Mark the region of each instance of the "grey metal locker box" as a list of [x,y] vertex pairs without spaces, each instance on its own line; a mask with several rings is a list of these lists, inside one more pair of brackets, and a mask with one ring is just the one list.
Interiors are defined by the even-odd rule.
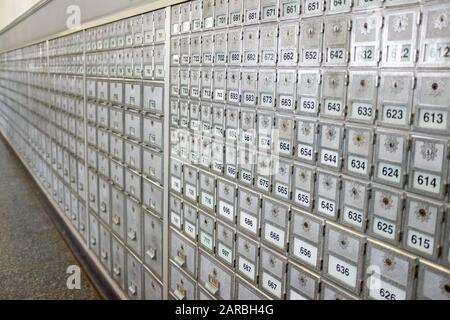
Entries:
[[[216,222],[214,218],[207,214],[199,210],[198,217],[198,243],[200,247],[206,250],[212,254],[214,253],[215,245],[215,228]],[[185,231],[188,226],[186,223],[186,207],[185,210],[184,219],[185,227]]]
[[240,104],[241,102],[241,73],[240,69],[234,69],[228,68],[227,73],[227,88],[226,99],[229,104]]
[[83,163],[80,161],[78,161],[77,166],[77,170],[78,178],[77,176],[78,188],[78,195],[79,195],[81,199],[86,200],[84,191],[85,189],[85,183],[86,179],[85,174],[85,168],[84,163]]
[[170,226],[174,227],[175,228],[180,232],[182,232],[182,227],[183,223],[182,218],[182,200],[171,193],[169,196],[169,210],[170,210],[169,214]]
[[[322,59],[322,47],[324,26],[323,25],[323,19],[318,17],[310,19],[303,19],[300,24],[299,54],[299,66],[320,66]],[[316,6],[319,2],[315,2]],[[311,7],[311,3],[310,5],[307,7]]]
[[279,7],[280,5],[280,20],[294,19],[298,19],[300,14],[300,0],[293,0],[295,1],[289,0],[280,0]]
[[143,83],[143,110],[147,112],[147,111],[152,113],[161,114],[163,113],[163,106],[164,100],[163,93],[164,89],[162,87],[154,85]]
[[88,190],[89,196],[89,208],[93,210],[96,213],[98,213],[99,204],[98,203],[98,194],[99,190],[98,185],[98,177],[96,173],[91,170],[89,170],[88,175],[88,180],[89,186]]
[[201,63],[203,55],[202,54],[202,35],[200,34],[191,34],[190,39],[190,64],[193,65],[198,65]]
[[136,109],[142,109],[141,101],[142,95],[142,85],[139,83],[134,83],[129,82],[131,83],[125,83],[124,87],[125,93],[125,105]]
[[445,186],[447,182],[448,162],[449,162],[448,153],[448,139],[442,139],[430,138],[423,136],[411,136],[412,144],[410,155],[409,170],[409,181],[408,190],[437,199],[443,199],[445,196]]
[[218,262],[213,258],[206,254],[200,251],[199,256],[199,283],[212,295],[217,298],[225,300],[229,300],[233,299],[234,291],[234,274],[224,267]]
[[[225,176],[233,180],[237,180],[238,176],[238,166],[237,168],[238,160],[238,150],[236,145],[232,142],[233,143],[226,144],[225,147],[225,152],[224,156],[225,160]],[[233,130],[235,129],[227,129],[227,131]]]
[[[130,47],[130,49],[125,49],[124,52],[124,56],[123,60],[124,66],[124,73],[125,78],[132,78],[134,74],[133,61],[133,51]],[[124,102],[127,103],[127,101]]]
[[142,264],[136,259],[132,253],[127,252],[127,287],[128,297],[133,300],[142,300],[142,293],[143,289],[142,282]]
[[87,152],[87,161],[88,167],[94,170],[98,169],[97,168],[98,162],[98,152],[96,148],[89,146],[88,145]]
[[405,254],[397,250],[393,250],[388,247],[375,242],[369,241],[367,245],[366,264],[367,268],[364,292],[366,298],[380,300],[409,300],[415,298],[415,285],[416,257],[414,256]]
[[106,129],[110,128],[109,127],[109,107],[106,105],[102,104],[98,104],[97,107],[97,125]]
[[325,225],[325,221],[310,214],[302,211],[293,210],[292,214],[291,227],[290,249],[289,252],[290,257],[299,263],[318,272],[321,270],[321,264],[323,257],[323,236]]
[[113,132],[115,132],[119,134],[123,134],[124,132],[124,113],[123,109],[117,107],[111,106],[109,108],[110,128]]
[[185,202],[183,204],[183,210],[181,219],[183,226],[183,233],[189,238],[194,241],[197,241],[198,227],[199,224],[197,220],[198,220],[198,209],[195,207]]
[[293,265],[294,264],[289,264],[288,274],[287,289],[287,300],[318,300],[319,296],[320,277],[316,274],[312,273],[307,269]]
[[[242,99],[242,104],[248,106],[256,106],[258,98],[257,92],[258,78],[258,71],[250,69],[243,69],[242,72],[242,84],[241,86],[243,98]],[[253,53],[245,52],[245,56],[250,55]]]
[[142,119],[141,115],[135,112],[130,111],[126,111],[125,114],[125,124],[124,131],[125,135],[131,139],[139,141],[141,141],[142,137]]
[[99,177],[99,216],[102,221],[107,225],[110,225],[111,215],[111,186],[109,182],[103,178]]
[[422,32],[420,37],[421,45],[420,49],[419,66],[424,67],[448,67],[450,66],[448,54],[449,31],[450,31],[448,12],[449,8],[449,4],[445,2],[442,5],[428,6],[423,7],[423,23]]
[[71,196],[71,204],[70,219],[73,226],[78,230],[79,230],[79,209],[78,204],[79,202],[78,197],[76,193],[72,193]]
[[260,46],[259,44],[260,65],[265,66],[275,66],[277,62],[278,50],[278,24],[265,24],[261,25],[260,32]]
[[186,300],[190,301],[195,300],[196,295],[195,294],[196,290],[195,282],[181,271],[181,270],[176,267],[171,263],[169,263],[169,290],[172,296],[179,300]]
[[417,59],[417,32],[420,22],[419,18],[420,14],[420,8],[415,6],[410,8],[398,8],[390,10],[386,10],[384,13],[385,25],[383,35],[383,54],[382,65],[388,67],[388,66],[397,67],[409,67],[414,66]]
[[215,7],[214,4],[214,0],[204,0],[202,8],[203,8],[202,17],[203,17],[203,21],[202,25],[203,29],[209,29],[213,27],[215,22],[214,19],[214,11]]
[[143,199],[142,201],[144,206],[155,214],[159,216],[163,216],[163,189],[157,185],[147,179],[143,178]]
[[344,120],[346,112],[348,78],[347,71],[343,69],[324,69],[322,73],[323,79],[321,98],[321,105],[320,116],[323,117],[340,120]]
[[245,146],[248,148],[254,148],[257,146],[256,141],[257,143],[256,126],[256,110],[246,109],[241,109],[241,115],[240,124],[239,137],[238,144]]
[[337,175],[326,171],[318,170],[316,182],[315,197],[314,213],[332,220],[337,220],[339,212],[340,205],[341,179],[340,175]]
[[[349,59],[350,31],[352,27],[350,17],[343,15],[336,16],[327,16],[324,20],[324,30],[323,53],[324,60],[323,63],[324,66],[347,66]],[[349,3],[349,0],[342,1]]]
[[98,258],[100,254],[99,234],[100,236],[99,225],[97,218],[92,214],[89,214],[89,247],[92,252],[93,252]]
[[184,196],[189,200],[195,203],[197,202],[198,196],[198,171],[197,169],[193,167],[188,165],[184,165],[183,172],[183,182]]
[[78,162],[76,158],[72,154],[69,159],[70,163],[69,165],[70,167],[70,183],[72,190],[76,191],[77,189],[78,191],[78,173],[77,164]]
[[[236,152],[236,157],[237,173],[238,179],[240,183],[246,185],[251,186],[254,184],[255,176],[256,150],[252,149],[248,146],[242,147],[244,146],[238,146]],[[232,166],[227,164],[227,170],[230,170]]]
[[141,173],[142,167],[142,147],[139,145],[128,140],[125,140],[124,146],[125,145],[124,151],[125,149],[125,162],[129,168],[136,170]]
[[57,145],[57,166],[56,164],[57,169],[57,173],[58,173],[60,177],[64,177],[64,169],[63,171],[64,157],[63,158],[64,151],[63,146],[59,145]]
[[96,98],[96,80],[90,79],[89,78],[86,82],[86,95],[88,99],[92,99],[95,100]]
[[293,69],[277,69],[277,90],[276,94],[277,100],[277,104],[276,106],[277,110],[283,111],[291,113],[295,111],[296,107],[297,78],[297,71]]
[[171,34],[174,35],[179,34],[181,31],[180,19],[181,17],[181,6],[179,5],[175,5],[171,7]]
[[110,145],[109,132],[103,129],[99,128],[97,131],[97,137],[98,141],[97,144],[98,150],[103,152],[108,153],[110,148]]
[[112,186],[111,189],[111,222],[112,220],[111,227],[114,233],[115,232],[122,241],[125,239],[125,196],[123,192],[118,189],[114,186]]
[[409,130],[412,114],[412,104],[415,85],[415,80],[414,73],[398,71],[394,72],[386,71],[382,71],[380,75],[381,79],[378,101],[378,116],[377,125],[386,127]]
[[125,288],[125,262],[126,264],[125,257],[125,250],[123,245],[114,237],[112,237],[112,251],[111,255],[112,267],[112,277],[117,284],[124,290]]
[[[188,94],[191,99],[200,99],[201,94],[202,80],[201,75],[202,75],[200,67],[195,69],[191,68],[192,69],[189,69],[190,76],[189,81],[190,90]],[[193,40],[191,41],[195,41],[197,40]]]
[[[201,63],[204,65],[209,65],[213,63],[214,51],[214,37],[213,33],[202,33],[201,38],[201,52],[202,56]],[[207,78],[203,73],[202,76],[202,87],[203,87],[212,81],[212,77]],[[211,99],[213,97],[209,94],[204,94],[207,93],[202,90],[202,97],[209,98]],[[212,71],[207,72],[211,74]]]
[[153,12],[148,12],[143,15],[143,37],[144,45],[148,45],[153,43],[154,30],[153,21]]
[[284,300],[284,298],[286,287],[286,271],[287,259],[284,257],[266,248],[262,247],[260,255],[261,255],[260,262],[260,282],[259,287],[265,292],[276,299]]
[[235,222],[236,210],[236,199],[237,185],[233,184],[221,179],[217,179],[217,216],[218,218],[233,224]]
[[162,248],[163,244],[163,227],[162,222],[159,218],[154,216],[150,213],[144,210],[144,235],[143,240],[144,244],[144,262],[150,269],[157,276],[161,278],[163,271],[163,252]]
[[163,298],[163,287],[157,279],[148,271],[144,268],[144,299],[147,300],[162,300]]
[[335,122],[320,122],[319,125],[318,161],[318,166],[324,168],[339,172],[341,169],[343,160],[344,138],[345,128],[341,123]]
[[322,77],[319,69],[312,69],[304,70],[302,69],[298,71],[297,99],[298,103],[297,108],[297,113],[307,116],[316,116],[319,112],[319,108],[321,101],[321,97],[320,86],[322,82]]
[[[225,39],[227,39],[227,43],[224,48],[227,53],[226,63],[227,62],[229,66],[234,65],[240,65],[242,61],[243,55],[243,35],[241,27],[236,29],[228,29],[228,37],[225,36]],[[219,64],[219,57],[217,49],[217,36],[215,36],[215,40],[216,44],[215,49],[215,62],[214,60],[215,65]]]
[[173,37],[170,42],[171,58],[171,65],[174,66],[179,65],[180,61],[180,38],[178,37]]
[[174,97],[179,97],[180,93],[180,68],[171,67],[170,72],[170,95]]
[[110,84],[110,88],[109,90],[110,94],[109,101],[114,105],[123,105],[124,101],[124,94],[123,83],[118,81],[110,81],[109,84]]
[[170,126],[176,128],[178,128],[180,123],[180,110],[179,103],[178,99],[174,98],[173,97],[170,101]]
[[299,22],[293,22],[279,23],[278,51],[278,66],[296,66],[298,61]]
[[197,144],[199,144],[200,162],[200,166],[208,170],[210,170],[212,165],[213,165],[213,157],[214,159],[213,150],[213,138],[210,137],[203,134],[203,137],[197,136],[195,137],[198,139]]
[[225,110],[223,105],[213,105],[212,108],[212,118],[213,132],[213,136],[219,139],[223,139],[225,136]]
[[180,118],[180,127],[187,129],[189,126],[189,113],[190,109],[189,106],[189,102],[184,100],[180,100],[182,101],[179,101],[180,107],[179,106]]
[[273,147],[273,139],[276,134],[273,129],[274,123],[274,114],[271,112],[267,112],[257,111],[257,123],[258,149],[261,153],[265,153],[268,157],[271,155]]
[[237,142],[239,129],[240,112],[240,108],[236,107],[227,107],[225,117],[226,138],[226,142],[229,144],[234,144],[232,143]]
[[211,212],[215,212],[216,198],[216,178],[212,175],[204,171],[199,171],[199,189],[200,189],[199,193],[200,200],[199,204],[202,208]]
[[292,187],[293,197],[292,201],[295,205],[308,210],[312,210],[314,203],[315,184],[316,178],[316,173],[315,168],[310,166],[297,163],[294,163],[292,182],[293,186]]
[[406,206],[403,230],[404,234],[403,241],[403,247],[409,251],[432,260],[437,260],[441,246],[440,242],[443,222],[444,208],[442,204],[438,202],[433,202],[428,199],[415,196],[406,195]]
[[[146,79],[152,79],[154,74],[154,69],[153,65],[154,61],[154,52],[153,47],[149,46],[143,48],[143,78]],[[147,34],[146,36],[151,36]]]
[[362,284],[364,261],[364,251],[366,239],[358,234],[341,229],[327,223],[326,228],[324,250],[323,275],[326,277],[335,281],[345,288],[358,295],[360,293]]
[[164,173],[163,154],[155,150],[143,147],[142,150],[143,164],[142,168],[143,174],[149,178],[154,180],[162,185],[164,177]]
[[275,127],[274,138],[273,136],[275,151],[274,149],[274,154],[285,157],[290,158],[292,157],[294,148],[293,144],[294,138],[295,125],[294,118],[289,116],[275,115]]
[[[227,43],[228,35],[227,30],[216,30],[218,31],[214,33],[214,56],[213,60],[215,65],[219,66],[221,65],[225,65],[228,59],[227,58],[227,47],[228,41]],[[218,1],[222,1],[224,0],[220,0]]]
[[66,217],[70,219],[71,215],[71,193],[70,188],[65,185],[63,185],[64,194],[64,198],[63,205],[64,213],[66,216]]
[[142,252],[142,217],[143,213],[141,208],[139,204],[130,198],[126,198],[126,220],[127,230],[126,228],[127,233],[126,244],[130,248],[135,252],[140,255]]
[[189,128],[194,134],[198,133],[200,128],[199,126],[200,114],[200,105],[196,102],[191,102],[189,106],[189,113],[190,117]]
[[125,189],[126,193],[135,199],[140,202],[142,198],[142,176],[138,173],[132,170],[127,168],[126,170],[125,168]]
[[111,133],[110,138],[110,150],[109,152],[112,158],[119,161],[123,161],[124,159],[124,140],[121,136],[114,134]]
[[257,283],[259,275],[259,244],[249,238],[238,233],[236,237],[236,272],[241,276],[255,285]]
[[246,188],[240,187],[238,191],[238,219],[237,228],[241,231],[252,236],[258,237],[260,228],[260,213],[261,199],[259,194],[253,192]]
[[366,70],[362,71],[358,70],[352,70],[349,74],[349,83],[347,103],[348,103],[348,109],[347,120],[354,122],[371,124],[374,122],[376,115],[376,111],[378,91],[379,79],[377,71],[370,71]]
[[236,278],[236,285],[235,283],[236,288],[235,299],[240,301],[244,300],[249,301],[268,300],[268,299],[265,295],[260,292],[255,288],[244,281],[237,277]]
[[100,261],[109,273],[111,272],[111,235],[109,231],[101,224],[100,225],[100,236],[99,240],[100,256]]
[[289,214],[290,208],[284,204],[266,197],[263,197],[262,204],[262,209],[261,224],[262,228],[261,233],[261,238],[262,242],[267,244],[272,247],[284,252],[287,248],[288,238],[288,230]]
[[414,110],[415,117],[414,118],[413,130],[415,131],[427,133],[438,134],[448,136],[450,132],[450,124],[448,108],[448,104],[450,100],[450,95],[445,88],[447,88],[450,84],[450,75],[440,72],[436,72],[432,73],[428,72],[420,72],[417,76],[417,90],[415,91]]
[[123,165],[119,162],[115,161],[111,159],[111,166],[110,164],[111,170],[111,180],[114,184],[116,186],[121,189],[124,189],[125,185],[124,180],[125,170]]
[[232,26],[240,25],[242,24],[243,16],[243,1],[239,0],[229,0],[228,7],[229,25]]
[[203,14],[202,7],[202,2],[199,0],[193,0],[195,1],[191,1],[191,18],[190,18],[192,22],[191,28],[193,32],[198,31],[202,28],[202,20],[203,22],[202,15]]
[[416,298],[419,300],[450,300],[450,275],[448,270],[421,260],[419,266],[418,281],[417,294]]
[[187,34],[187,36],[181,37],[180,40],[180,64],[183,65],[189,65],[190,61],[190,38]]
[[82,238],[85,243],[88,243],[88,236],[87,229],[88,221],[87,216],[85,203],[81,201],[80,201],[78,206],[79,224],[79,232]]
[[226,69],[224,68],[214,68],[213,71],[213,80],[212,78],[213,91],[212,89],[213,94],[212,99],[216,102],[225,102],[226,100],[227,84]]
[[273,164],[272,173],[274,174],[273,181],[273,187],[272,196],[281,200],[291,201],[292,195],[292,183],[293,165],[293,161],[286,161],[280,158],[273,157]]
[[374,173],[373,180],[385,184],[401,188],[405,185],[407,174],[407,159],[409,147],[409,136],[399,131],[387,131],[382,129],[376,130],[376,141],[374,159]]
[[321,287],[320,300],[359,300],[359,298],[351,294],[327,281],[321,280]]
[[224,162],[225,164],[224,155],[225,152],[224,147],[224,143],[216,138],[216,139],[213,140],[211,147],[212,158],[211,161],[211,169],[215,174],[222,175],[224,174]]
[[154,79],[157,80],[162,80],[164,77],[165,72],[164,65],[164,58],[166,53],[165,50],[165,46],[163,45],[156,45],[152,48],[154,48],[153,52],[154,60]]
[[97,95],[98,101],[102,101],[104,102],[108,101],[109,97],[109,85],[108,81],[97,81]]
[[142,78],[143,74],[143,68],[144,56],[143,49],[139,47],[140,48],[137,48],[133,49],[132,54],[133,52],[133,78],[140,79]]
[[163,122],[161,119],[157,118],[143,117],[143,141],[144,143],[157,148],[163,151],[163,143],[164,139],[163,128]]
[[372,185],[372,194],[370,202],[369,215],[369,225],[367,233],[377,238],[393,244],[398,244],[400,240],[400,236],[402,231],[402,216],[404,204],[404,193],[396,190],[388,188],[383,185]]
[[222,223],[218,222],[216,224],[216,230],[215,234],[216,238],[215,242],[216,244],[216,255],[217,259],[229,267],[234,269],[235,255],[236,250],[235,245],[235,230]]
[[350,54],[351,60],[349,65],[353,66],[377,67],[381,57],[381,41],[383,22],[382,11],[374,10],[369,13],[353,15],[352,22],[351,47]]
[[196,278],[197,274],[197,247],[184,237],[177,232],[170,229],[169,234],[169,259],[180,268],[185,271],[193,277]]
[[266,194],[270,194],[272,187],[272,172],[273,160],[271,154],[264,152],[260,152],[256,154],[256,167],[255,188],[259,191]]
[[340,204],[341,205],[340,212],[341,212],[340,219],[341,224],[361,232],[365,232],[367,227],[369,201],[371,193],[371,185],[367,182],[344,177],[342,180],[342,188]]
[[170,161],[170,187],[171,191],[175,192],[178,194],[182,194],[182,190],[183,186],[182,182],[183,174],[183,163],[175,158],[171,158]]

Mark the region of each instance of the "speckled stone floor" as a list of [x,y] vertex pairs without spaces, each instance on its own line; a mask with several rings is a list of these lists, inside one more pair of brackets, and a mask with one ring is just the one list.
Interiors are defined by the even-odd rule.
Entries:
[[69,266],[78,265],[77,261],[47,215],[45,206],[39,200],[43,195],[38,192],[26,172],[11,150],[6,147],[4,139],[0,137],[0,300],[72,300],[87,300],[100,299],[96,291],[83,273],[81,290],[68,290],[66,283],[69,276],[66,271]]

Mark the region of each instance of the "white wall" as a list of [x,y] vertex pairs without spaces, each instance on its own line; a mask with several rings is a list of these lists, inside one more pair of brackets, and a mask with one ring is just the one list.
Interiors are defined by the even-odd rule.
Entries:
[[0,31],[7,26],[17,18],[19,17],[28,10],[41,1],[42,0],[0,0]]

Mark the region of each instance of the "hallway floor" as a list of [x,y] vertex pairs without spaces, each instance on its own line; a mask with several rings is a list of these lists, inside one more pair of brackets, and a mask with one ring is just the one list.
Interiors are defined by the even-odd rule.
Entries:
[[68,290],[66,283],[69,276],[66,271],[69,266],[78,265],[74,256],[53,224],[46,211],[46,206],[40,199],[45,196],[39,191],[11,149],[5,145],[5,141],[0,135],[0,300],[6,299],[31,300],[53,299],[64,300],[77,299],[75,300],[99,299],[98,294],[82,271],[82,283],[81,290]]

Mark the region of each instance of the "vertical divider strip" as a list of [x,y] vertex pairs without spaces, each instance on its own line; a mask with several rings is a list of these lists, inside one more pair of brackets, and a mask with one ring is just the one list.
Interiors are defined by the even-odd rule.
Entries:
[[165,46],[164,69],[165,73],[164,80],[164,146],[164,193],[163,206],[164,210],[163,215],[163,299],[168,301],[169,295],[169,195],[170,147],[170,55],[171,19],[171,7],[167,5],[166,9],[165,30]]

